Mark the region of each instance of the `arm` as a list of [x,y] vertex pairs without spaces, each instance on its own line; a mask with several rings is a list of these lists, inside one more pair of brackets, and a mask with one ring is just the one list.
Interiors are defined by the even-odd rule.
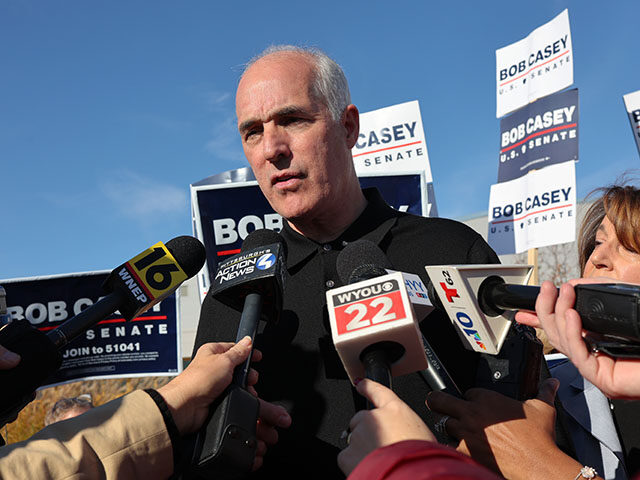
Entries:
[[348,439],[348,445],[338,456],[338,465],[347,476],[360,462],[367,455],[375,449],[401,441],[413,439],[435,442],[435,437],[418,415],[389,389],[378,383],[365,379],[358,383],[356,390],[370,401],[376,408],[372,410],[363,410],[356,413],[349,423],[350,433]]
[[50,425],[25,441],[3,447],[0,451],[0,477],[5,478],[49,478],[56,479],[71,478],[75,475],[91,478],[167,478],[173,470],[172,445],[161,414],[152,398],[143,391],[137,391],[93,409],[80,416]]
[[407,440],[377,449],[364,458],[349,476],[347,480],[434,480],[438,479],[449,480],[499,480],[496,475],[479,465],[469,457],[460,453],[449,447],[432,442],[413,440]]
[[350,440],[346,449],[338,455],[338,464],[345,474],[349,474],[349,480],[400,480],[404,479],[421,480],[445,478],[450,480],[456,478],[474,480],[496,480],[495,475],[475,463],[472,459],[436,442],[435,437],[413,410],[398,398],[390,389],[370,380],[364,380],[357,385],[357,390],[371,401],[376,408],[369,411],[359,411],[350,422]]
[[611,398],[640,398],[640,360],[635,359],[613,358],[603,354],[595,354],[590,351],[583,340],[582,323],[579,315],[573,307],[575,303],[575,293],[574,286],[581,283],[601,283],[612,279],[578,279],[562,285],[559,296],[552,282],[543,282],[536,304],[536,314],[521,312],[516,313],[516,320],[521,323],[532,326],[543,328],[547,335],[551,344],[567,356],[578,369],[582,376],[599,388],[606,395]]
[[[51,425],[26,441],[5,447],[1,450],[0,471],[6,478],[40,478],[46,473],[47,478],[65,478],[80,474],[93,478],[166,478],[173,472],[174,462],[171,441],[162,414],[151,397],[142,391],[136,391],[72,419]],[[198,429],[206,417],[209,403],[215,399],[231,381],[233,367],[243,362],[251,350],[250,340],[246,338],[234,346],[230,344],[207,344],[202,347],[187,369],[158,391],[167,405],[180,436]],[[258,432],[262,442],[257,455],[263,455],[267,444],[277,438],[273,425],[288,426],[290,419],[284,409],[262,402],[261,415],[266,416],[267,426]],[[257,375],[254,371],[250,376],[250,383],[255,383]],[[256,458],[255,468],[261,463],[261,458]]]
[[460,440],[458,451],[471,456],[475,460],[501,475],[509,479],[548,478],[575,478],[583,466],[575,460],[562,452],[555,444],[555,412],[553,401],[558,385],[557,379],[549,379],[543,383],[537,398],[521,402],[488,390],[480,389],[471,389],[465,394],[466,400],[459,399],[441,392],[431,392],[427,400],[430,410],[450,416],[446,424],[447,433]]

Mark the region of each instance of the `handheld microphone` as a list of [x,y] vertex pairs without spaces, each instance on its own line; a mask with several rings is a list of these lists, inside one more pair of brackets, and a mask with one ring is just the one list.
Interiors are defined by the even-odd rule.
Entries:
[[384,253],[374,243],[364,240],[359,240],[348,245],[339,253],[336,264],[339,276],[346,285],[326,292],[331,330],[334,344],[351,381],[365,376],[391,388],[391,377],[425,369],[428,364],[414,310],[409,298],[402,272],[388,274],[385,267],[391,267]]
[[[600,351],[614,357],[640,358],[640,286],[620,283],[605,283],[603,284],[580,284],[575,286],[576,299],[574,307],[581,317],[583,329],[589,332],[585,339],[592,349]],[[514,310],[535,310],[535,303],[541,287],[508,283],[509,278],[505,279],[505,272],[501,267],[509,267],[494,265],[488,268],[488,274],[477,285],[477,290],[471,292],[477,299],[477,310],[490,319],[503,316]],[[442,296],[446,289],[439,290],[432,284],[427,286],[433,302],[446,309]],[[444,270],[459,267],[440,267]]]
[[[262,229],[251,233],[243,242],[241,253],[220,264],[211,287],[211,292],[214,297],[232,308],[242,311],[236,342],[248,335],[254,339],[260,319],[277,322],[282,308],[282,293],[284,281],[286,246],[281,236],[272,230]],[[259,401],[246,390],[251,354],[244,364],[238,366],[234,371],[232,383],[210,408],[210,416],[196,436],[192,458],[191,473],[206,478],[231,478],[251,470],[257,447],[256,426],[259,410]]]
[[18,367],[0,372],[0,383],[6,392],[0,399],[0,422],[9,421],[31,400],[33,393],[62,364],[61,349],[85,330],[119,310],[126,320],[131,320],[169,295],[185,280],[195,275],[203,267],[206,255],[203,244],[193,237],[181,236],[171,240],[165,245],[160,242],[113,270],[102,286],[107,295],[75,316],[45,334],[32,326],[28,321],[15,321],[0,327],[0,344],[22,356]]
[[[445,311],[466,348],[480,353],[476,375],[475,386],[490,389],[516,399],[523,400],[534,397],[538,390],[542,361],[542,344],[536,337],[533,329],[518,324],[512,325],[513,311],[498,310],[498,306],[491,300],[493,292],[498,302],[518,297],[516,293],[532,288],[517,283],[526,283],[532,267],[520,265],[489,265],[429,266],[425,267],[430,279],[428,286],[429,295],[436,307]],[[498,273],[511,283],[507,289],[497,286],[495,279]],[[521,297],[518,306],[523,306]]]

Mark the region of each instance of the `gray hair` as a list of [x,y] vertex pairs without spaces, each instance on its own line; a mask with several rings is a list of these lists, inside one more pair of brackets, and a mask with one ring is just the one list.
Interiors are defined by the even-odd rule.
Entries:
[[46,415],[44,421],[45,426],[47,426],[58,421],[68,412],[75,409],[83,409],[88,410],[93,408],[92,397],[88,394],[83,394],[77,397],[67,398],[60,398]]
[[325,103],[332,117],[336,121],[340,121],[343,113],[346,108],[351,102],[350,94],[347,80],[341,67],[332,59],[319,49],[312,47],[300,47],[292,45],[272,45],[251,59],[246,65],[243,74],[258,60],[269,55],[282,52],[289,52],[302,54],[312,59],[315,67],[315,76],[314,81],[311,87],[314,95]]

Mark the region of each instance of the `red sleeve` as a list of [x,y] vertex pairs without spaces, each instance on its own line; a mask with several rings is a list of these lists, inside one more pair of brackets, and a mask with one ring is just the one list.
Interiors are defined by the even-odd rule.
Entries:
[[390,445],[376,450],[367,455],[353,471],[347,480],[467,480],[496,480],[500,478],[493,473],[470,458],[449,447],[437,443],[415,440],[409,440]]

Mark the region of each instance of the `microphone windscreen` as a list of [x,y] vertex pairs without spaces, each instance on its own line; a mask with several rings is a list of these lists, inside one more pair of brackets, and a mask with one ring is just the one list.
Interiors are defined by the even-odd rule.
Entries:
[[286,244],[281,235],[273,230],[267,229],[257,229],[249,234],[242,243],[241,252],[243,252],[266,245],[281,243],[282,245],[283,254],[286,259]]
[[206,255],[205,249],[202,243],[197,239],[191,236],[179,236],[168,241],[165,245],[169,251],[189,278],[197,274],[205,263]]
[[344,284],[349,284],[387,274],[386,269],[391,269],[392,267],[387,257],[377,245],[370,241],[362,239],[348,244],[339,254],[336,261],[336,266],[339,277]]

